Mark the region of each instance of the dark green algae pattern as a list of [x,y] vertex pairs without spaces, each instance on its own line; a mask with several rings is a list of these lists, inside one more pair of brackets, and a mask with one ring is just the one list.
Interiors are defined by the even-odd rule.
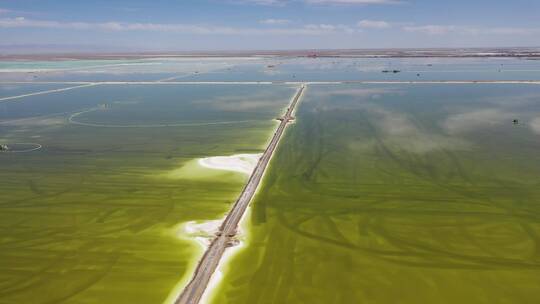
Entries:
[[297,119],[280,144],[251,209],[246,244],[227,266],[219,288],[214,293],[212,303],[519,303],[537,303],[540,296],[540,147],[540,130],[537,124],[540,113],[540,87],[535,85],[470,84],[466,85],[405,85],[310,85],[297,113]]

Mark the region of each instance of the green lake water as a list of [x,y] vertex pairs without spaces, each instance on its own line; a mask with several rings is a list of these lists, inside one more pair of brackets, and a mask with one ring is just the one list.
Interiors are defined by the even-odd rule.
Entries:
[[[212,290],[212,303],[407,303],[538,303],[540,293],[540,86],[527,84],[419,84],[367,85],[309,85],[296,114],[297,120],[287,129],[243,224],[242,247],[227,265],[218,287]],[[183,232],[182,223],[221,219],[230,208],[246,181],[246,175],[202,168],[196,164],[200,157],[262,152],[276,126],[275,117],[282,113],[296,89],[286,85],[183,85],[163,84],[137,85],[106,84],[0,102],[0,144],[7,144],[16,151],[39,149],[25,153],[0,152],[0,304],[25,303],[162,303],[173,298],[190,276],[204,249]],[[79,60],[48,62],[0,62],[0,98],[72,86],[76,83],[22,84],[8,81],[293,81],[368,80],[538,80],[539,61],[508,58],[347,58],[153,59],[140,60]],[[400,73],[381,73],[385,69],[399,69]]]
[[295,124],[287,130],[252,206],[248,223],[249,229],[246,244],[228,265],[212,303],[450,303],[537,303],[540,296],[540,104],[540,86],[530,85],[310,85],[300,106]]
[[[285,86],[145,85],[101,85],[62,92],[23,98],[0,103],[0,142],[16,148],[37,144],[42,145],[41,149],[26,153],[0,153],[0,303],[161,303],[176,292],[179,286],[188,279],[197,260],[202,254],[202,247],[181,233],[181,222],[220,219],[236,199],[246,179],[245,175],[201,168],[195,164],[199,157],[262,152],[276,123],[273,119],[284,110],[295,91],[294,87]],[[76,122],[96,124],[101,126],[82,125],[68,122],[70,117]],[[231,122],[227,124],[211,124],[217,122]]]

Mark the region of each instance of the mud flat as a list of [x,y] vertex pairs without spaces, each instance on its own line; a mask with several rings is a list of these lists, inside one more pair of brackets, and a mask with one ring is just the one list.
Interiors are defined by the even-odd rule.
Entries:
[[199,164],[204,167],[212,169],[220,170],[233,171],[243,173],[249,175],[253,172],[262,154],[236,154],[238,155],[226,156],[219,156],[203,158],[199,159]]

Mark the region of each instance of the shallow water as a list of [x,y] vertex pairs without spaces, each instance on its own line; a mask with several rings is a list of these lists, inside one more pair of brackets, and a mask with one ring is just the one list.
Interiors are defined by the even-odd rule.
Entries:
[[58,89],[74,86],[69,84],[39,84],[35,83],[25,84],[0,84],[0,99],[2,98],[16,96],[33,93]]
[[[15,62],[0,62],[0,81],[158,81],[302,81],[400,80],[404,81],[427,80],[531,80],[540,78],[540,61],[514,58],[314,58],[260,58],[162,58],[118,61],[88,60],[82,64],[77,61],[60,61],[53,64],[48,62],[27,62],[20,66]],[[382,70],[396,70],[400,73],[383,73]]]
[[540,87],[533,85],[346,85],[326,86],[310,85],[299,109],[296,122],[283,140],[251,210],[249,238],[247,244],[228,266],[220,288],[216,291],[213,303],[397,303],[534,303],[540,296],[536,282],[540,281],[540,260],[537,253],[540,240],[540,130],[533,124],[540,115]]
[[243,65],[255,60],[248,58],[151,58],[149,59],[125,60],[77,60],[55,61],[28,61],[24,62],[16,61],[0,61],[0,81],[139,81],[178,80],[194,75],[214,73],[218,71],[229,71],[230,68]]
[[[266,81],[352,81],[356,80],[373,81],[394,81],[459,80],[527,80],[540,78],[540,62],[533,60],[489,58],[462,58],[458,59],[444,58],[349,58],[342,59],[328,58],[307,59],[303,58],[268,59],[264,62],[249,62],[243,65],[236,66],[229,70],[223,70],[219,72],[198,74],[183,78],[181,80],[204,81],[218,80],[235,81],[251,81],[255,80]],[[396,70],[400,73],[383,73],[382,70]]]

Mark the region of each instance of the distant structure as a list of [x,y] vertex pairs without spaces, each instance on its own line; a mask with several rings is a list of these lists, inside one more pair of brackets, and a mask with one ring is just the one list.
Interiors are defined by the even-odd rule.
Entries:
[[513,121],[512,121],[514,125],[518,125],[519,123],[518,119],[513,119]]
[[7,145],[3,144],[1,145],[0,146],[0,151],[8,151],[9,149],[9,147]]
[[309,58],[316,58],[319,56],[315,53],[311,53],[306,56]]
[[399,73],[402,71],[398,70],[384,70],[381,72],[386,73]]
[[273,68],[276,66],[274,65],[267,65],[267,68]]

